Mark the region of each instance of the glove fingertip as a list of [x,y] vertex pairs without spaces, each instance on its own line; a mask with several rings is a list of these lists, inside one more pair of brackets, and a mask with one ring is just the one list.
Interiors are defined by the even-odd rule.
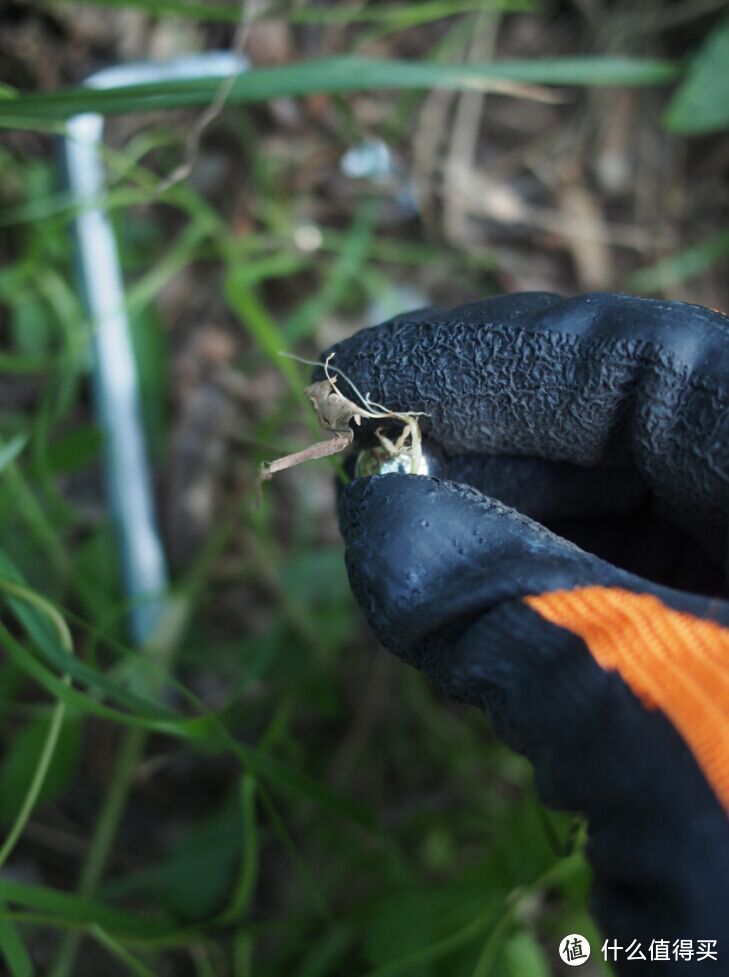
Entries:
[[354,481],[342,494],[339,506],[340,526],[346,545],[345,557],[352,589],[369,622],[384,645],[401,656],[413,660],[417,646],[424,639],[447,628],[456,631],[466,626],[474,613],[486,611],[498,603],[542,588],[546,574],[557,574],[560,583],[571,581],[573,563],[586,555],[537,524],[467,486],[434,478],[393,473]]

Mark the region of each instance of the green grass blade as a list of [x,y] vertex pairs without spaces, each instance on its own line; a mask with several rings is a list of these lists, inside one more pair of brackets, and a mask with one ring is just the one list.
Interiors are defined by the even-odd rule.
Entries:
[[366,200],[358,209],[340,252],[331,269],[325,273],[324,283],[321,289],[289,316],[283,327],[283,331],[289,343],[294,343],[309,334],[316,325],[327,313],[338,305],[359,277],[372,249],[374,224],[377,208],[377,202]]
[[40,663],[16,641],[7,628],[0,624],[0,637],[11,661],[53,695],[65,702],[69,708],[82,713],[87,713],[118,723],[168,735],[187,739],[213,742],[230,750],[239,760],[244,767],[258,774],[285,792],[312,801],[336,815],[376,835],[382,834],[370,812],[320,782],[293,768],[289,768],[254,746],[237,741],[228,731],[218,717],[211,713],[189,719],[146,716],[125,713],[100,703],[91,697],[64,683]]
[[[55,667],[61,673],[68,674],[74,679],[88,687],[104,694],[117,703],[124,706],[139,717],[164,723],[169,720],[174,722],[178,715],[166,706],[160,705],[129,690],[111,679],[98,669],[66,653],[57,641],[40,627],[36,617],[19,607],[20,601],[10,598],[8,601],[27,630],[32,640],[36,644],[47,663]],[[18,642],[11,638],[15,652],[20,647]],[[29,658],[36,661],[30,653],[26,652]],[[36,677],[40,674],[39,670],[34,670]],[[45,669],[50,676],[54,674]],[[69,694],[73,694],[73,690],[69,690]],[[42,668],[41,663],[35,662]]]
[[[285,97],[298,97],[311,94],[393,89],[426,89],[479,90],[491,88],[494,82],[504,82],[567,86],[633,86],[665,83],[677,77],[680,68],[672,61],[608,56],[504,61],[478,65],[449,64],[371,59],[359,57],[337,57],[275,67],[255,69],[236,77],[227,99],[227,104],[250,103]],[[13,118],[62,120],[78,112],[95,111],[105,115],[196,106],[209,103],[219,89],[219,79],[197,79],[122,87],[114,90],[68,89],[53,93],[31,94],[0,101],[0,122],[11,122]]]
[[164,255],[139,279],[127,289],[126,300],[127,311],[133,315],[137,315],[149,305],[168,283],[196,258],[198,250],[210,235],[211,230],[204,222],[192,221],[183,231]]
[[245,774],[242,779],[240,788],[241,802],[241,821],[244,834],[241,856],[241,869],[229,903],[219,921],[226,923],[235,923],[244,916],[250,905],[254,892],[258,875],[259,855],[259,845],[256,814],[256,792],[257,784],[255,778],[249,774]]
[[84,898],[60,890],[0,877],[0,899],[7,903],[42,912],[56,918],[59,923],[77,927],[98,924],[121,938],[145,940],[155,938],[159,939],[179,931],[179,927],[174,920],[161,914],[152,912],[143,916],[109,906],[96,900]]
[[[65,715],[66,708],[63,700],[58,700],[54,708],[44,742],[34,771],[24,798],[0,849],[0,870],[5,863],[21,836],[41,793],[59,738]],[[47,616],[64,649],[69,655],[73,655],[73,646],[70,633],[62,616],[43,598],[19,585],[0,582],[3,587],[36,607]],[[68,685],[68,678],[64,676],[62,683]]]
[[20,808],[0,849],[0,868],[5,863],[20,837],[34,809],[47,775],[56,747],[65,715],[65,704],[59,700],[54,708],[48,730],[36,768],[27,791]]
[[729,127],[729,16],[726,16],[711,33],[691,62],[687,76],[670,103],[664,117],[664,123],[670,131],[687,135],[706,133]]
[[90,935],[114,957],[124,965],[129,972],[137,977],[156,977],[153,971],[135,957],[116,939],[101,926],[94,923],[89,929]]
[[291,22],[300,23],[353,24],[358,23],[383,25],[395,29],[403,29],[463,14],[481,12],[527,12],[535,10],[536,4],[531,0],[425,0],[425,2],[406,4],[393,3],[389,4],[350,6],[340,4],[327,7],[302,7],[286,16]]
[[[333,24],[380,23],[411,26],[465,13],[487,9],[509,12],[534,10],[535,4],[529,0],[491,0],[487,3],[482,0],[431,0],[426,2],[411,5],[399,4],[384,4],[376,7],[343,5],[328,7],[303,7],[286,11],[285,19],[292,23]],[[142,10],[153,16],[170,15],[203,22],[237,23],[240,18],[240,9],[237,3],[198,3],[187,0],[75,0],[87,5],[114,8]],[[70,0],[57,0],[59,5]]]
[[33,977],[35,971],[30,957],[21,938],[16,925],[7,915],[4,903],[0,901],[0,954],[7,965],[10,977]]
[[28,441],[28,436],[24,434],[18,434],[6,443],[0,446],[0,472],[20,455]]
[[[261,775],[284,791],[314,801],[341,817],[378,834],[373,817],[361,807],[317,781],[294,769],[285,767],[262,750],[237,741],[229,732],[218,716],[208,711],[200,700],[175,682],[175,686],[202,714],[188,719],[119,688],[103,674],[52,643],[53,636],[45,616],[27,606],[27,593],[44,605],[46,617],[52,605],[17,582],[19,574],[7,557],[0,550],[0,569],[15,579],[4,587],[22,587],[25,597],[8,598],[17,614],[52,654],[53,660],[63,674],[75,675],[79,670],[83,679],[121,700],[137,712],[125,713],[105,705],[59,678],[22,646],[0,621],[0,637],[11,661],[69,708],[127,725],[189,739],[210,740],[230,750],[241,762],[243,766]],[[63,617],[54,609],[54,628],[65,627]]]
[[226,301],[251,336],[261,349],[283,373],[293,391],[300,397],[302,390],[301,375],[292,360],[279,356],[280,352],[285,351],[288,345],[282,331],[248,283],[248,277],[243,269],[240,274],[235,266],[231,265],[225,275],[224,290]]
[[52,6],[62,6],[70,2],[76,7],[80,2],[85,5],[110,8],[133,9],[144,11],[151,16],[159,17],[168,14],[172,16],[205,22],[220,23],[237,23],[240,19],[240,6],[237,2],[227,3],[198,3],[187,0],[58,0],[47,5]]
[[167,735],[191,739],[206,739],[210,733],[210,724],[207,719],[194,718],[190,719],[170,718],[163,712],[157,715],[126,713],[101,703],[96,699],[67,684],[31,655],[13,636],[6,627],[0,624],[0,639],[10,661],[52,695],[61,700],[76,714],[89,714],[124,725],[135,726]]
[[581,870],[584,865],[584,858],[581,852],[559,859],[531,883],[512,892],[506,901],[495,924],[489,933],[471,977],[491,977],[501,948],[505,939],[518,916],[519,907],[536,892],[548,890]]
[[648,293],[661,291],[699,275],[715,262],[729,254],[729,229],[726,229],[689,248],[668,257],[648,267],[638,270],[628,280],[628,286],[631,291]]
[[[173,727],[180,715],[167,707],[130,691],[96,668],[72,655],[66,647],[67,642],[58,638],[60,626],[68,631],[62,614],[48,601],[26,587],[19,572],[7,555],[0,550],[0,590],[4,591],[9,605],[46,662],[63,675],[68,675],[92,689],[105,693],[113,700],[129,709],[139,719],[149,719],[155,726],[160,721],[163,727],[171,720]],[[75,689],[69,688],[15,640],[8,630],[0,624],[0,633],[4,633],[9,651],[19,665],[49,691],[67,703],[96,710],[99,705]],[[110,719],[124,714],[100,707]]]
[[419,966],[448,956],[472,942],[486,929],[490,927],[498,913],[498,909],[491,904],[490,907],[454,933],[426,947],[410,953],[398,959],[380,966],[368,973],[366,977],[391,977],[416,973]]

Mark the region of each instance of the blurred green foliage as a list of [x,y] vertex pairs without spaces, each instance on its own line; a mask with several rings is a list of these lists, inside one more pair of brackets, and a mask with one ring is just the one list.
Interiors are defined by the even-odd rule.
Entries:
[[666,124],[672,131],[687,134],[698,134],[729,128],[729,73],[726,68],[729,61],[729,16],[725,16],[713,30],[691,60],[686,78],[675,95],[666,112]]
[[[0,876],[0,949],[12,976],[93,972],[91,963],[72,969],[80,933],[122,972],[270,977],[346,975],[441,977],[543,977],[551,972],[554,946],[566,931],[599,939],[585,909],[589,872],[581,851],[561,850],[572,821],[541,810],[527,765],[493,740],[483,717],[439,704],[419,674],[385,661],[366,633],[347,587],[340,549],[318,533],[312,497],[324,494],[328,472],[311,474],[294,504],[274,486],[258,511],[233,493],[192,563],[177,576],[164,631],[148,651],[125,645],[124,610],[109,515],[67,488],[70,479],[98,480],[103,441],[88,406],[88,326],[77,296],[70,243],[72,206],[59,185],[50,149],[45,157],[0,147],[0,184],[7,204],[0,216],[15,258],[0,270],[0,301],[6,326],[0,364],[7,379],[32,390],[0,415],[0,572],[4,605],[0,670],[0,817],[3,833],[24,828]],[[175,162],[183,139],[173,124],[142,130],[120,151],[108,150],[109,198],[122,247],[149,441],[157,469],[163,471],[169,442],[170,348],[154,299],[175,276],[203,262],[245,340],[236,368],[248,378],[273,361],[288,387],[249,433],[250,470],[299,430],[305,370],[277,353],[292,346],[310,356],[317,323],[330,312],[348,316],[385,292],[408,266],[466,267],[481,291],[489,291],[491,255],[461,255],[418,241],[393,238],[375,224],[371,199],[365,196],[345,224],[322,228],[321,248],[308,253],[295,246],[296,200],[286,196],[273,160],[261,165],[254,124],[243,107],[225,121],[253,183],[256,230],[240,235],[225,212],[187,182],[161,191],[150,157]],[[230,102],[310,91],[349,91],[364,87],[467,86],[487,77],[556,84],[652,83],[676,77],[679,68],[663,62],[583,58],[477,67],[341,59],[262,70],[240,78]],[[83,106],[125,111],[149,107],[137,93],[70,92],[19,98],[4,89],[0,123],[43,128]],[[483,9],[483,3],[433,3],[296,9],[293,20],[340,19],[394,30]],[[41,856],[23,808],[44,750],[50,748],[53,760],[33,796],[33,822],[60,811],[90,832],[65,874]],[[700,127],[695,114],[726,39],[723,26],[700,52],[667,117],[681,131],[689,105],[695,129],[726,122],[722,112],[707,106]],[[264,615],[249,631],[231,632],[219,623],[225,588],[254,593]],[[237,20],[238,6],[116,0],[109,6],[140,7],[214,21]],[[159,88],[155,108],[204,104],[215,90],[204,82]],[[308,294],[281,317],[270,306],[271,291],[304,274]],[[38,932],[68,935],[49,970],[33,962]],[[183,771],[168,803],[154,788],[156,768]],[[210,709],[201,690],[212,676],[224,690]],[[136,855],[105,865],[104,844],[115,845]],[[345,773],[331,768],[346,740]],[[528,4],[500,3],[492,9],[526,9]],[[384,713],[369,727],[366,708]],[[235,556],[222,575],[222,556]]]

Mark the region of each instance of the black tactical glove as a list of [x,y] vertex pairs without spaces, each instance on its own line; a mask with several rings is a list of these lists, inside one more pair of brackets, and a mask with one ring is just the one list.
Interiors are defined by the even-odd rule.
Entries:
[[[384,646],[430,675],[448,696],[483,707],[501,738],[532,761],[542,798],[554,808],[583,812],[589,819],[588,855],[594,868],[593,911],[607,938],[625,947],[638,940],[647,958],[652,940],[693,940],[693,957],[686,961],[672,946],[669,962],[646,963],[649,974],[729,973],[729,604],[725,599],[729,528],[729,318],[697,306],[597,293],[567,300],[551,294],[527,293],[493,298],[448,311],[428,309],[367,329],[335,347],[334,363],[364,392],[393,411],[423,411],[422,431],[441,456],[441,478],[391,474],[356,480],[341,493],[340,517],[351,587]],[[619,954],[617,970],[634,972]]]

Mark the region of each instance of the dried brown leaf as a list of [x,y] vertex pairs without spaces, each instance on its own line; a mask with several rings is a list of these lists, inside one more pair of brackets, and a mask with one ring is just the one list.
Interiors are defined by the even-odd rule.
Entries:
[[311,384],[305,391],[313,406],[323,428],[334,432],[335,437],[313,444],[306,448],[274,460],[261,466],[259,478],[260,482],[268,480],[276,473],[293,467],[305,462],[337,454],[347,449],[355,438],[351,423],[361,424],[361,410],[355,404],[340,393],[331,378]]
[[326,429],[339,433],[350,433],[350,442],[353,438],[352,422],[360,426],[362,417],[362,408],[342,395],[332,380],[328,379],[312,383],[304,392],[310,400],[316,412],[321,425]]

